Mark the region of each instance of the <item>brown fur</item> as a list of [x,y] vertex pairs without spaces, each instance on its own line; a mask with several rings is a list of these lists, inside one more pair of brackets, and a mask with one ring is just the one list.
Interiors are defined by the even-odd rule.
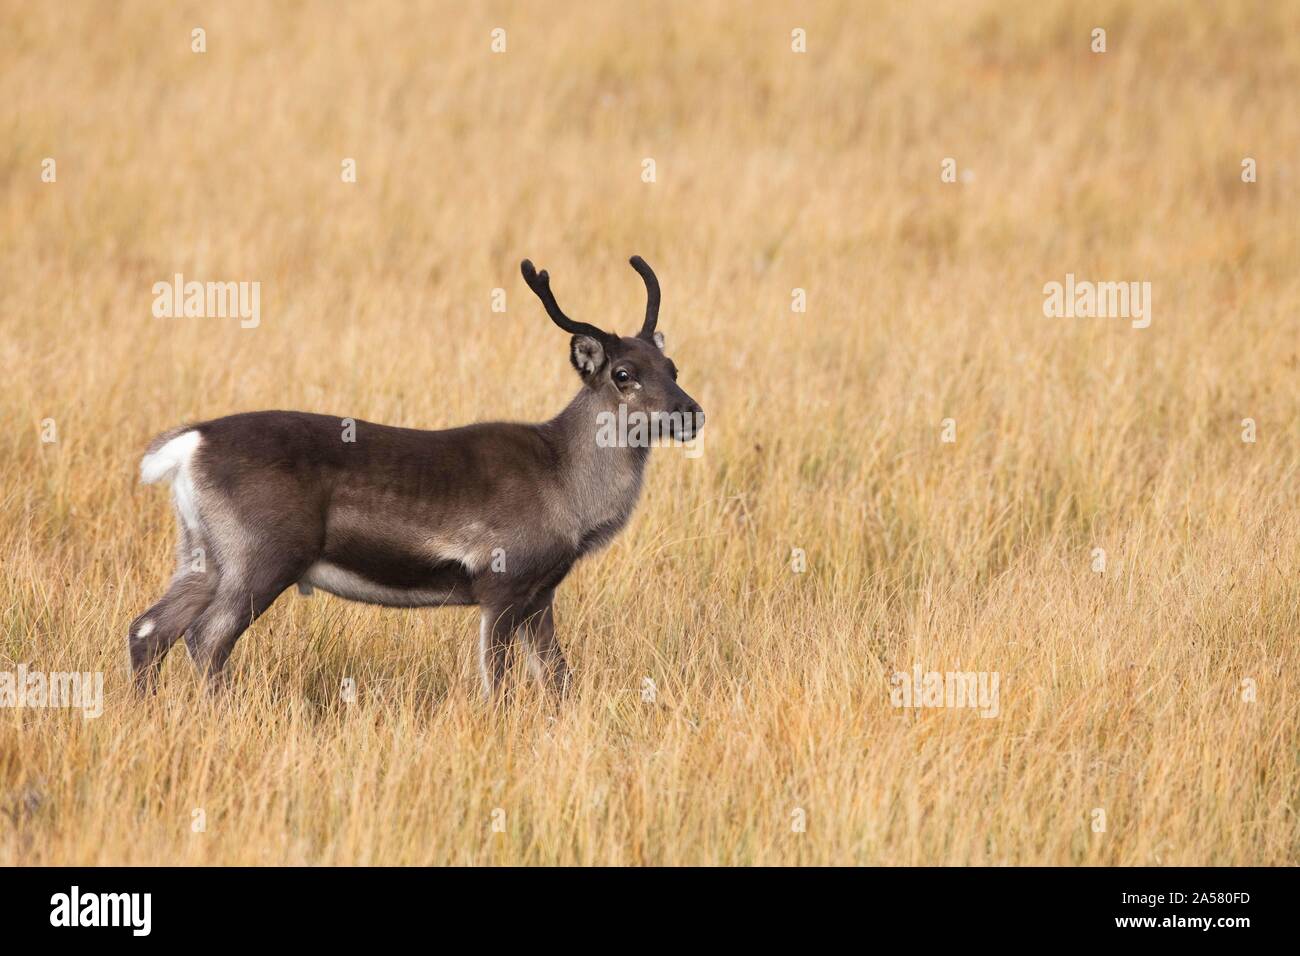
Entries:
[[[355,421],[354,440],[344,441],[346,419],[287,410],[241,413],[166,432],[150,444],[151,453],[190,430],[202,437],[188,465],[200,526],[189,528],[183,519],[177,571],[167,595],[132,623],[128,638],[135,681],[140,690],[151,686],[168,650],[183,633],[196,666],[216,685],[237,638],[285,589],[298,582],[366,602],[398,606],[477,605],[482,608],[480,655],[485,690],[490,697],[499,691],[509,645],[518,637],[537,678],[561,693],[568,685],[568,666],[554,636],[553,591],[579,558],[610,540],[625,525],[639,495],[647,447],[600,447],[596,440],[598,414],[617,414],[620,403],[647,413],[673,412],[689,416],[678,437],[692,437],[702,418],[698,405],[676,385],[676,369],[651,340],[655,326],[647,310],[646,337],[620,338],[586,327],[571,340],[571,355],[584,386],[564,411],[544,424],[486,423],[434,432]],[[192,570],[195,548],[202,549],[204,571]],[[657,318],[657,282],[650,297]]]

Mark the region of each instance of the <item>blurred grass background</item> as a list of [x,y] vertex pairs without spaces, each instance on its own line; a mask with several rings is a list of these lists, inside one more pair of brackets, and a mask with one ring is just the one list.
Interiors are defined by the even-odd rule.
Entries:
[[[1286,864],[1297,861],[1297,545],[1300,115],[1300,5],[1292,4],[954,2],[809,4],[0,3],[0,502],[0,668],[106,671],[106,714],[0,709],[0,863]],[[668,350],[709,415],[702,458],[658,451],[630,528],[561,589],[556,615],[578,694],[558,713],[534,697],[495,717],[477,702],[474,610],[393,611],[289,594],[239,642],[229,696],[206,702],[179,647],[150,706],[129,699],[124,652],[126,624],[160,594],[171,567],[172,517],[163,492],[136,484],[139,457],[150,436],[175,424],[253,408],[299,408],[422,428],[551,416],[576,389],[565,342],[517,276],[524,255],[546,267],[569,314],[625,332],[639,324],[644,292],[625,258],[639,252],[661,276]],[[913,668],[999,672],[1002,714],[891,708],[889,675]],[[1153,283],[1153,321],[1044,318],[1042,286],[1066,276]],[[152,317],[153,282],[185,278],[261,282],[262,323]],[[1242,158],[1258,161],[1258,183],[1241,182]],[[940,182],[943,158],[957,160],[959,182]],[[1107,53],[1090,52],[1093,28],[1107,29]],[[791,548],[807,551],[807,573],[791,572]],[[342,678],[355,678],[360,699],[340,701]],[[191,53],[192,28],[206,30],[207,53]],[[57,183],[41,182],[43,158],[57,160]],[[791,52],[792,29],[806,29],[807,53]],[[491,312],[492,289],[507,290],[507,312]],[[341,182],[343,159],[356,159],[357,183]]]

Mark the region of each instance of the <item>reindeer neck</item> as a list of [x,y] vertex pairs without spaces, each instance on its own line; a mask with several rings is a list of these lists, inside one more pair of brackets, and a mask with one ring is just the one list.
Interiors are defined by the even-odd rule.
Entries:
[[617,407],[611,408],[607,400],[591,389],[584,387],[561,413],[543,426],[557,451],[563,482],[574,505],[575,514],[585,531],[612,522],[620,525],[629,515],[638,496],[649,449],[645,447],[622,447],[598,441],[603,412],[617,416]]

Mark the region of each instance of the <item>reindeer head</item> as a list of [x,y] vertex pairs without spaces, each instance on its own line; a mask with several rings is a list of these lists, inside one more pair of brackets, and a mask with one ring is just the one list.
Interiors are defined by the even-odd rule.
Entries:
[[521,271],[526,283],[539,298],[554,323],[571,334],[570,359],[588,389],[592,389],[611,410],[625,404],[629,412],[639,412],[653,419],[667,422],[669,436],[683,440],[691,440],[703,425],[704,416],[700,407],[677,383],[677,368],[664,352],[664,336],[656,330],[660,299],[660,288],[654,272],[639,256],[632,256],[630,263],[643,279],[648,294],[644,323],[635,337],[622,337],[567,317],[559,307],[549,285],[549,277],[546,271],[537,272],[530,260],[522,260]]

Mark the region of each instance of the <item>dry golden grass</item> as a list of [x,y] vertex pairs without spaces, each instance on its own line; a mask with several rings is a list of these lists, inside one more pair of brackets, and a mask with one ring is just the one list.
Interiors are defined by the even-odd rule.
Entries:
[[[6,4],[0,14],[0,361],[1,669],[104,670],[105,714],[85,722],[76,711],[0,710],[0,863],[1288,864],[1296,860],[1300,437],[1297,422],[1300,15],[1295,4],[1102,3],[1021,3],[761,5],[647,4]],[[135,482],[145,442],[170,425],[258,407],[300,408],[433,429],[479,419],[549,417],[576,388],[565,344],[516,273],[525,254],[551,270],[561,300],[576,317],[630,329],[644,299],[625,257],[638,252],[660,272],[669,350],[710,417],[701,459],[657,451],[637,515],[612,548],[581,566],[561,591],[556,615],[579,685],[558,713],[532,693],[496,717],[478,701],[474,610],[394,611],[288,594],[239,641],[228,696],[206,701],[179,645],[155,702],[135,704],[126,684],[125,627],[159,595],[171,568],[172,518],[164,491]],[[151,317],[152,284],[174,275],[262,282],[262,324]],[[890,707],[889,675],[914,667],[1000,673],[1001,716]],[[1154,283],[1154,322],[1044,318],[1041,288],[1065,276]],[[1088,52],[1092,27],[1107,27],[1109,53]],[[939,182],[948,155],[974,179]],[[208,53],[190,53],[191,27],[207,29]],[[790,52],[791,28],[808,30],[808,54]],[[357,158],[359,183],[340,182],[342,158]],[[1258,159],[1259,182],[1239,181],[1244,156]],[[40,182],[41,158],[57,159],[57,184]],[[790,312],[792,288],[807,289],[808,313]],[[495,26],[507,28],[508,52],[489,52]],[[509,290],[506,315],[489,310],[496,286]],[[808,572],[791,572],[791,548],[807,550]],[[957,443],[940,442],[942,419],[956,419]],[[642,158],[656,159],[658,182],[641,182]],[[346,676],[357,679],[359,701],[339,700]],[[1241,441],[1244,417],[1258,422],[1258,442]]]

